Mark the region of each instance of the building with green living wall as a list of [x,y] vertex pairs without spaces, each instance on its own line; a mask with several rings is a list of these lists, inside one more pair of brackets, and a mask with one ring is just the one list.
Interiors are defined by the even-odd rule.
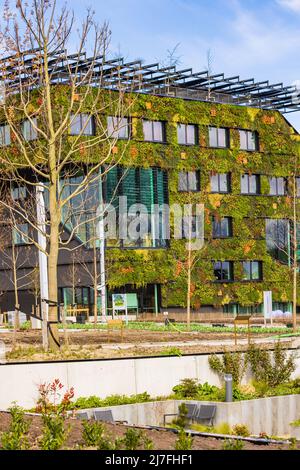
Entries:
[[[292,274],[293,249],[290,237],[294,229],[293,220],[294,201],[298,212],[300,189],[299,135],[282,114],[289,109],[278,91],[277,100],[266,101],[270,93],[264,96],[259,87],[253,86],[251,91],[238,94],[228,86],[210,80],[209,84],[184,86],[173,81],[171,86],[158,90],[154,81],[152,88],[124,94],[124,109],[128,110],[120,119],[109,108],[101,118],[104,127],[116,134],[113,155],[122,155],[121,159],[104,177],[100,189],[103,199],[112,204],[118,213],[118,196],[127,196],[128,204],[143,204],[151,214],[153,204],[204,204],[204,245],[199,251],[191,276],[191,312],[262,313],[263,291],[271,290],[273,294],[273,310],[289,311],[293,293]],[[137,307],[139,312],[185,311],[187,299],[187,258],[186,239],[173,239],[173,219],[169,217],[171,240],[164,239],[165,228],[163,218],[154,237],[152,232],[138,240],[121,241],[118,234],[106,240],[105,260],[109,309],[113,292],[137,294]],[[93,291],[90,279],[86,276],[77,260],[61,254],[58,268],[60,298],[63,303],[93,306]],[[87,230],[91,230],[87,222],[75,236],[83,243],[81,254],[92,267],[91,247],[88,242]],[[11,307],[12,290],[8,274],[4,296],[0,300],[3,309]],[[64,85],[55,85],[56,102],[60,105],[68,98],[68,88]],[[21,298],[24,312],[32,302],[30,290],[23,288]],[[84,108],[82,114],[68,138],[80,131],[85,119]],[[83,142],[98,131],[96,122],[91,121]],[[92,150],[95,162],[107,149],[100,147]],[[20,250],[27,249],[25,238],[15,240]],[[72,285],[70,273],[76,264],[76,286]],[[114,119],[121,120],[121,127],[114,132]],[[84,160],[86,151],[83,144],[83,152],[73,158]],[[297,300],[300,306],[300,288]],[[90,107],[87,99],[86,114]]]

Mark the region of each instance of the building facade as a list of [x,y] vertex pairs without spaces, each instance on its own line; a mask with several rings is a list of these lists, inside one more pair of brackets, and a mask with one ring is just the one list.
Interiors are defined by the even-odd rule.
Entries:
[[[165,205],[204,204],[204,245],[197,255],[197,261],[191,275],[191,312],[262,313],[263,291],[272,290],[274,309],[289,310],[292,299],[291,238],[294,201],[297,206],[300,195],[300,166],[297,159],[298,149],[297,132],[278,110],[219,102],[158,95],[147,93],[128,93],[123,100],[131,102],[128,114],[122,117],[122,125],[116,132],[113,153],[124,152],[123,159],[110,169],[98,187],[91,190],[93,199],[99,200],[99,194],[118,211],[117,197],[126,196],[129,205],[142,204],[148,209],[150,220],[153,204]],[[136,240],[124,242],[117,234],[106,239],[105,257],[108,303],[110,310],[112,293],[130,293],[137,294],[139,312],[185,311],[187,298],[186,251],[186,239],[173,239],[173,223],[170,217],[170,241],[164,237],[165,223],[162,218],[155,235],[150,221],[150,233]],[[88,243],[90,226],[83,223],[72,241],[72,251],[60,251],[58,270],[60,301],[66,305],[74,304],[93,308],[93,282],[91,276],[94,262],[99,263],[99,245]],[[18,254],[20,310],[29,313],[39,296],[36,284],[37,250],[26,238],[26,220],[20,230],[13,230],[14,248]],[[14,310],[14,289],[10,263],[12,246],[0,254],[0,306],[2,311]],[[83,112],[71,130],[69,138],[77,134],[86,121]],[[103,125],[114,134],[114,113],[102,117]],[[10,145],[10,139],[4,122],[1,127],[2,145]],[[96,123],[91,120],[83,140],[98,132]],[[90,207],[84,207],[81,200],[80,217],[89,213]],[[16,198],[24,197],[20,189],[14,189]],[[57,93],[64,94],[64,86],[57,86]],[[62,221],[67,232],[71,223]],[[99,158],[94,148],[94,159]],[[295,167],[297,174],[294,182]]]

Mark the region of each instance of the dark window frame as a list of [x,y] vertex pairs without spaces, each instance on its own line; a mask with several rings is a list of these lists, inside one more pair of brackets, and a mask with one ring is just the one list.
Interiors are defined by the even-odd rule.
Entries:
[[[222,127],[210,126],[208,128],[208,137],[209,147],[219,149],[230,148],[230,129],[226,127]],[[211,145],[210,140],[210,129],[214,129],[217,130],[217,145]],[[219,140],[220,140],[218,131],[220,130],[224,130],[225,132],[225,146],[221,145],[219,145]]]
[[[243,173],[245,174],[241,174],[240,183],[241,187],[240,190],[240,194],[243,195],[261,195],[261,187],[260,174],[253,174]],[[250,192],[250,177],[255,177],[256,179],[256,192]],[[242,192],[242,178],[243,176],[248,176],[247,183],[248,192]]]
[[[261,260],[244,260],[243,262],[242,260],[243,277],[242,282],[259,282],[263,281],[263,264]],[[245,274],[244,265],[246,263],[250,264],[250,271],[249,269],[250,274],[250,278],[248,279],[244,279],[244,272]],[[257,263],[258,264],[258,268],[259,278],[257,279],[253,279],[253,263]]]
[[[77,136],[81,134],[81,136],[87,136],[85,137],[92,136],[90,137],[95,136],[96,130],[95,116],[94,115],[90,115],[87,113],[78,113],[76,117],[80,119],[80,129],[81,129],[79,133],[73,132],[72,133],[71,126],[71,122],[70,123],[70,131],[69,135],[72,136]],[[92,129],[91,133],[86,133],[88,126],[86,126],[85,131],[81,133],[81,132],[83,128],[83,116],[87,116],[91,122],[91,129]],[[74,119],[74,114],[73,112],[73,117],[71,116],[71,121]]]
[[[126,141],[126,140],[130,140],[132,136],[132,122],[130,117],[128,116],[123,116],[119,117],[117,116],[107,115],[106,118],[106,128],[109,135],[108,135],[109,138],[114,139]],[[109,134],[108,127],[109,129],[108,120],[109,118],[118,120],[119,119],[121,120],[125,119],[127,123],[127,126],[124,126],[124,128],[127,128],[127,133],[128,135],[124,137],[118,135],[114,136],[113,134],[116,132],[117,134],[120,130],[121,129],[114,130]]]
[[[223,194],[227,194],[231,193],[231,173],[229,172],[227,173],[218,173],[210,174],[210,181],[211,189],[211,193]],[[226,175],[227,185],[227,191],[221,191],[220,188],[221,184],[220,183],[220,176],[222,175]],[[212,189],[212,185],[211,180],[212,176],[216,176],[218,179],[218,190],[216,191]]]
[[[250,152],[259,152],[260,148],[259,143],[259,135],[257,131],[255,131],[248,129],[243,129],[239,128],[240,144],[240,150]],[[250,147],[249,144],[250,140],[249,139],[249,133],[254,134],[255,140],[255,147],[254,149],[248,148]],[[241,145],[241,132],[245,132],[246,134],[246,136],[247,148],[243,148]]]
[[[28,119],[26,119],[21,122],[21,131],[23,139],[27,142],[29,142],[34,141],[38,139],[38,132],[33,126],[30,120]],[[35,122],[36,128],[38,125],[38,123],[37,116],[34,116],[30,119]],[[27,130],[29,131],[29,136],[28,138],[25,134],[25,126],[27,125],[29,126]]]
[[[233,218],[229,216],[225,216],[218,219],[217,218],[213,216],[212,219],[212,238],[215,239],[228,239],[233,237]],[[227,236],[222,236],[221,233],[222,231],[221,226],[222,220],[227,220],[228,222],[228,229],[229,235]],[[218,230],[215,230],[215,227],[217,223],[218,225]]]
[[[201,191],[201,187],[200,180],[201,176],[200,174],[200,170],[195,170],[191,171],[180,171],[178,174],[178,192],[183,193],[187,193],[192,192],[196,193]],[[190,189],[189,178],[189,176],[187,176],[191,173],[195,173],[196,177],[196,182],[197,188],[195,189]],[[183,175],[184,174],[187,178],[187,189],[183,190],[184,189],[180,189],[180,185],[179,184],[181,175]]]
[[[217,283],[229,283],[234,282],[234,265],[233,261],[223,260],[225,261],[212,261],[213,263],[213,270],[215,279],[214,282]],[[223,265],[226,263],[228,263],[229,271],[228,271],[230,278],[228,279],[224,279],[223,274],[222,277],[221,275],[222,279],[217,279],[217,276],[215,275],[216,269],[216,264],[220,264],[220,272],[223,273],[223,271],[226,271],[223,269]]]
[[[194,146],[199,145],[199,129],[197,124],[193,124],[189,123],[188,124],[182,123],[177,123],[177,142],[179,145],[188,146]],[[194,128],[194,142],[192,143],[187,142],[187,128],[190,126]],[[184,126],[185,140],[185,142],[179,142],[178,133],[178,127],[180,126]]]
[[[266,250],[269,255],[275,260],[285,265],[289,264],[288,263],[288,253],[289,241],[288,237],[291,236],[291,229],[290,225],[291,223],[290,219],[286,218],[274,218],[266,217],[265,220],[265,232]],[[271,224],[276,225],[275,231],[273,227],[271,235],[276,235],[273,237],[268,239],[268,227],[266,223],[271,222],[273,223]],[[268,241],[269,239],[269,243],[273,244],[272,251],[268,245]],[[286,225],[282,224],[285,221]],[[280,229],[280,224],[283,226]]]
[[[25,222],[24,223],[20,223],[16,224],[16,226],[12,227],[12,243],[16,246],[26,246],[32,244],[28,237],[29,237],[29,223]],[[17,226],[27,227],[26,228],[26,233],[23,233],[21,229],[20,230],[20,231],[17,230]]]
[[[151,129],[152,139],[145,139],[145,136],[144,129],[143,127],[144,142],[149,142],[166,144],[167,143],[166,128],[166,121],[159,120],[155,120],[143,119],[142,122],[143,126],[145,121],[146,122],[151,123]],[[155,140],[154,137],[154,123],[160,123],[162,127],[162,140]]]
[[[270,187],[269,196],[278,197],[282,196],[286,196],[288,193],[288,181],[286,177],[281,177],[269,176],[269,183]],[[279,194],[278,189],[278,180],[281,179],[282,179],[284,184],[284,190],[283,194]],[[276,193],[271,193],[271,179],[275,180],[276,188]]]
[[[0,126],[1,139],[0,140],[0,148],[5,147],[11,145],[11,130],[9,124],[5,123],[1,123]],[[7,139],[6,140],[7,136],[9,142],[6,141]]]

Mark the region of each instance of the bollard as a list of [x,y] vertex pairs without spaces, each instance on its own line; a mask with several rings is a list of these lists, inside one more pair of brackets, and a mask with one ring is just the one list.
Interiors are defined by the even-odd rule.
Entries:
[[225,383],[225,402],[232,402],[233,400],[233,389],[232,374],[226,374],[224,375]]

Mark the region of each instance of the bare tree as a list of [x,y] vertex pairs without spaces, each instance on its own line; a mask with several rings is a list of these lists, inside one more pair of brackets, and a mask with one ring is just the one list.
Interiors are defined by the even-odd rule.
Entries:
[[[189,202],[185,207],[184,214],[182,218],[179,213],[175,215],[177,223],[183,226],[176,229],[181,231],[184,239],[185,239],[185,246],[173,251],[177,265],[177,270],[178,274],[183,272],[186,279],[186,307],[187,329],[190,330],[191,318],[191,300],[193,293],[193,288],[192,277],[199,264],[201,258],[202,250],[204,243],[204,232],[203,205],[198,205],[199,210],[193,208],[192,199],[189,192],[188,197]],[[177,233],[176,237],[181,235]]]
[[[20,204],[14,206],[14,212],[28,221],[34,233],[40,233],[48,241],[45,245],[40,243],[34,234],[29,240],[48,258],[49,305],[49,345],[53,350],[60,346],[57,326],[58,312],[57,306],[58,296],[57,266],[59,250],[63,244],[66,248],[78,228],[78,223],[74,223],[66,238],[62,222],[63,212],[68,205],[88,189],[89,185],[99,180],[115,165],[122,160],[126,146],[116,149],[118,132],[127,125],[121,118],[127,115],[133,103],[132,98],[128,98],[118,80],[120,68],[118,63],[107,72],[104,66],[106,59],[110,36],[110,31],[106,23],[100,26],[95,22],[93,12],[89,9],[80,27],[76,27],[74,14],[65,7],[58,11],[56,0],[32,0],[31,6],[24,0],[17,0],[15,11],[8,0],[5,4],[4,17],[7,22],[0,35],[5,57],[0,62],[2,81],[2,100],[0,104],[0,115],[7,124],[9,145],[1,148],[0,163],[6,170],[2,177],[3,181],[9,183],[13,180],[17,185],[29,187],[33,198],[37,189],[42,188],[47,204],[47,218],[44,230],[33,211],[29,214]],[[68,51],[69,43],[77,37],[76,51],[71,57]],[[114,116],[109,131],[103,118],[109,113]],[[94,121],[97,132],[89,132]],[[115,91],[103,90],[110,88],[113,80]],[[79,172],[82,178],[72,183]],[[70,137],[70,128],[77,130]],[[86,49],[90,50],[90,55],[86,56]]]

